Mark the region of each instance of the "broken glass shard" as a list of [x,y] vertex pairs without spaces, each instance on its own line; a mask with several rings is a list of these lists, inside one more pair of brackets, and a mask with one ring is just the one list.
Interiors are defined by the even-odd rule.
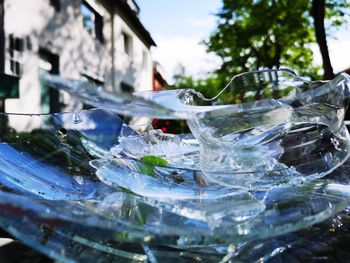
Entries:
[[[240,74],[232,78],[228,85],[213,98],[208,99],[198,92],[191,90],[175,90],[155,92],[143,92],[131,94],[122,94],[116,97],[86,85],[82,82],[72,82],[51,76],[45,80],[52,85],[61,88],[82,99],[86,103],[125,115],[180,119],[186,119],[190,129],[199,146],[199,156],[194,157],[196,164],[203,173],[206,180],[227,186],[255,189],[266,189],[285,183],[294,184],[325,176],[344,162],[349,157],[349,134],[343,122],[349,98],[349,76],[344,73],[332,80],[312,82],[299,77],[289,70],[281,69],[279,70],[265,70]],[[130,138],[117,148],[124,148],[124,152],[134,157],[139,153],[152,152],[153,147],[156,155],[162,155],[162,145],[166,144],[172,153],[184,148],[176,142],[171,145],[171,141],[155,143],[150,140],[148,145],[142,142],[142,138]],[[191,151],[188,144],[185,151]],[[188,152],[178,156],[187,156]]]
[[[0,140],[0,226],[21,241],[60,262],[109,260],[156,261],[202,260],[223,261],[242,259],[243,254],[248,255],[250,261],[274,257],[284,247],[258,241],[306,228],[331,216],[348,206],[350,200],[349,175],[349,136],[343,121],[349,95],[349,77],[343,74],[328,82],[309,82],[286,70],[269,70],[242,74],[235,77],[216,97],[209,100],[193,90],[183,90],[113,95],[79,81],[70,81],[51,76],[46,79],[51,85],[65,90],[91,104],[102,108],[80,112],[39,115],[0,114],[1,131]],[[137,132],[124,123],[116,113],[134,116],[186,119],[191,129],[191,134],[174,135],[151,129],[143,132]]]

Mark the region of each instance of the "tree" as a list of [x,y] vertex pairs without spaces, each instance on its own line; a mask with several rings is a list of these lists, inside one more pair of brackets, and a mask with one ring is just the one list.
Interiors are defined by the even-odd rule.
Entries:
[[330,79],[334,77],[333,69],[329,55],[325,23],[325,20],[329,20],[333,22],[331,22],[330,27],[338,27],[342,25],[346,20],[345,20],[349,13],[345,13],[350,6],[350,3],[347,2],[347,0],[328,0],[327,2],[324,0],[313,0],[311,8],[311,15],[313,19],[316,40],[320,49],[321,54],[323,62],[324,76],[325,79]]
[[[312,65],[313,57],[313,53],[310,47],[312,43],[324,43],[325,37],[321,31],[325,32],[325,26],[322,30],[322,24],[325,18],[336,14],[340,18],[340,12],[346,4],[346,0],[333,0],[332,4],[333,6],[325,4],[325,7],[332,9],[322,14],[320,3],[318,3],[326,0],[315,0],[311,1],[297,0],[223,0],[223,6],[218,15],[219,20],[217,28],[206,43],[208,47],[208,51],[216,53],[223,61],[221,69],[218,71],[220,76],[227,79],[239,72],[264,68],[279,68],[281,65],[293,68],[302,74],[317,78],[319,69]],[[324,44],[320,47],[324,55],[325,73],[331,71],[330,60],[326,58],[328,50]],[[315,37],[314,30],[317,26],[319,29]]]
[[325,0],[313,0],[312,3],[312,15],[314,22],[314,24],[316,40],[319,46],[323,62],[324,74],[324,78],[328,79],[332,79],[334,76],[333,68],[330,60],[327,42],[324,22],[325,14]]

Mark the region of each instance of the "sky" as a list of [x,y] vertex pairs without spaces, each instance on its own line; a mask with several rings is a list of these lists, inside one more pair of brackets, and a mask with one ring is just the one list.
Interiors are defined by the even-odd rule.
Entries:
[[220,60],[213,54],[207,54],[205,45],[199,43],[208,38],[211,32],[215,29],[216,21],[215,13],[218,11],[221,5],[221,0],[137,0],[140,10],[140,20],[151,34],[157,45],[158,46],[152,49],[153,58],[161,64],[165,71],[167,79],[170,82],[179,64],[184,66],[187,74],[192,75],[198,78],[204,75],[209,71],[216,69],[220,64]]
[[[206,40],[214,30],[216,26],[216,18],[215,14],[221,8],[222,0],[137,0],[140,10],[140,17],[141,21],[150,33],[158,46],[152,49],[153,58],[161,64],[165,71],[167,80],[171,83],[175,71],[180,63],[186,68],[186,73],[198,78],[219,67],[221,61],[213,54],[207,54],[205,45],[201,44],[201,41]],[[329,50],[332,63],[335,73],[350,67],[350,20],[349,25],[338,31],[332,33],[333,38],[328,38]],[[314,62],[318,65],[322,64],[320,53],[317,45],[312,46],[314,53]]]
[[[329,52],[334,71],[336,73],[344,70],[350,67],[350,20],[347,24],[327,38],[329,48]],[[317,52],[314,52],[315,56],[315,60],[316,64],[321,65],[321,58],[317,49]]]

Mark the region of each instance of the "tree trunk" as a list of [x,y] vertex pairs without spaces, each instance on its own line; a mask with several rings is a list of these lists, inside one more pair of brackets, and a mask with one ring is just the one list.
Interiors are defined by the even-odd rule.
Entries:
[[327,42],[324,22],[325,16],[325,0],[312,0],[312,15],[314,22],[314,24],[316,40],[319,46],[322,58],[323,63],[324,75],[324,79],[332,79],[334,76],[334,74],[329,55],[328,47]]

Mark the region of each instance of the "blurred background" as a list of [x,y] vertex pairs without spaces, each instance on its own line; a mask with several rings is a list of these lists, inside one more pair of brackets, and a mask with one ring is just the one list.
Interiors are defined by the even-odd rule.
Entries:
[[[350,31],[348,25],[350,10],[350,1],[290,1],[286,0],[264,1],[251,0],[245,1],[214,0],[210,1],[193,0],[189,1],[180,0],[174,3],[158,0],[140,1],[141,11],[141,18],[148,25],[152,34],[159,44],[153,55],[160,62],[165,69],[168,82],[183,87],[193,86],[209,96],[213,96],[217,91],[215,87],[222,88],[234,74],[251,70],[286,67],[293,69],[299,74],[314,79],[330,79],[341,72],[350,70]],[[156,16],[152,14],[152,10],[160,10]]]
[[[47,74],[58,74],[65,78],[85,80],[97,86],[103,86],[109,93],[128,92],[174,88],[192,88],[198,90],[208,97],[213,97],[235,74],[252,70],[287,67],[310,79],[332,79],[337,73],[350,71],[350,37],[348,25],[350,10],[350,2],[346,0],[204,0],[178,1],[144,0],[0,0],[0,112],[31,113],[49,113],[80,110],[88,106],[73,99],[67,94],[47,87],[40,82],[40,76]],[[155,120],[152,125],[169,132],[175,129],[186,130],[186,124],[166,121]],[[21,122],[14,124],[19,130],[26,130],[31,124]]]

